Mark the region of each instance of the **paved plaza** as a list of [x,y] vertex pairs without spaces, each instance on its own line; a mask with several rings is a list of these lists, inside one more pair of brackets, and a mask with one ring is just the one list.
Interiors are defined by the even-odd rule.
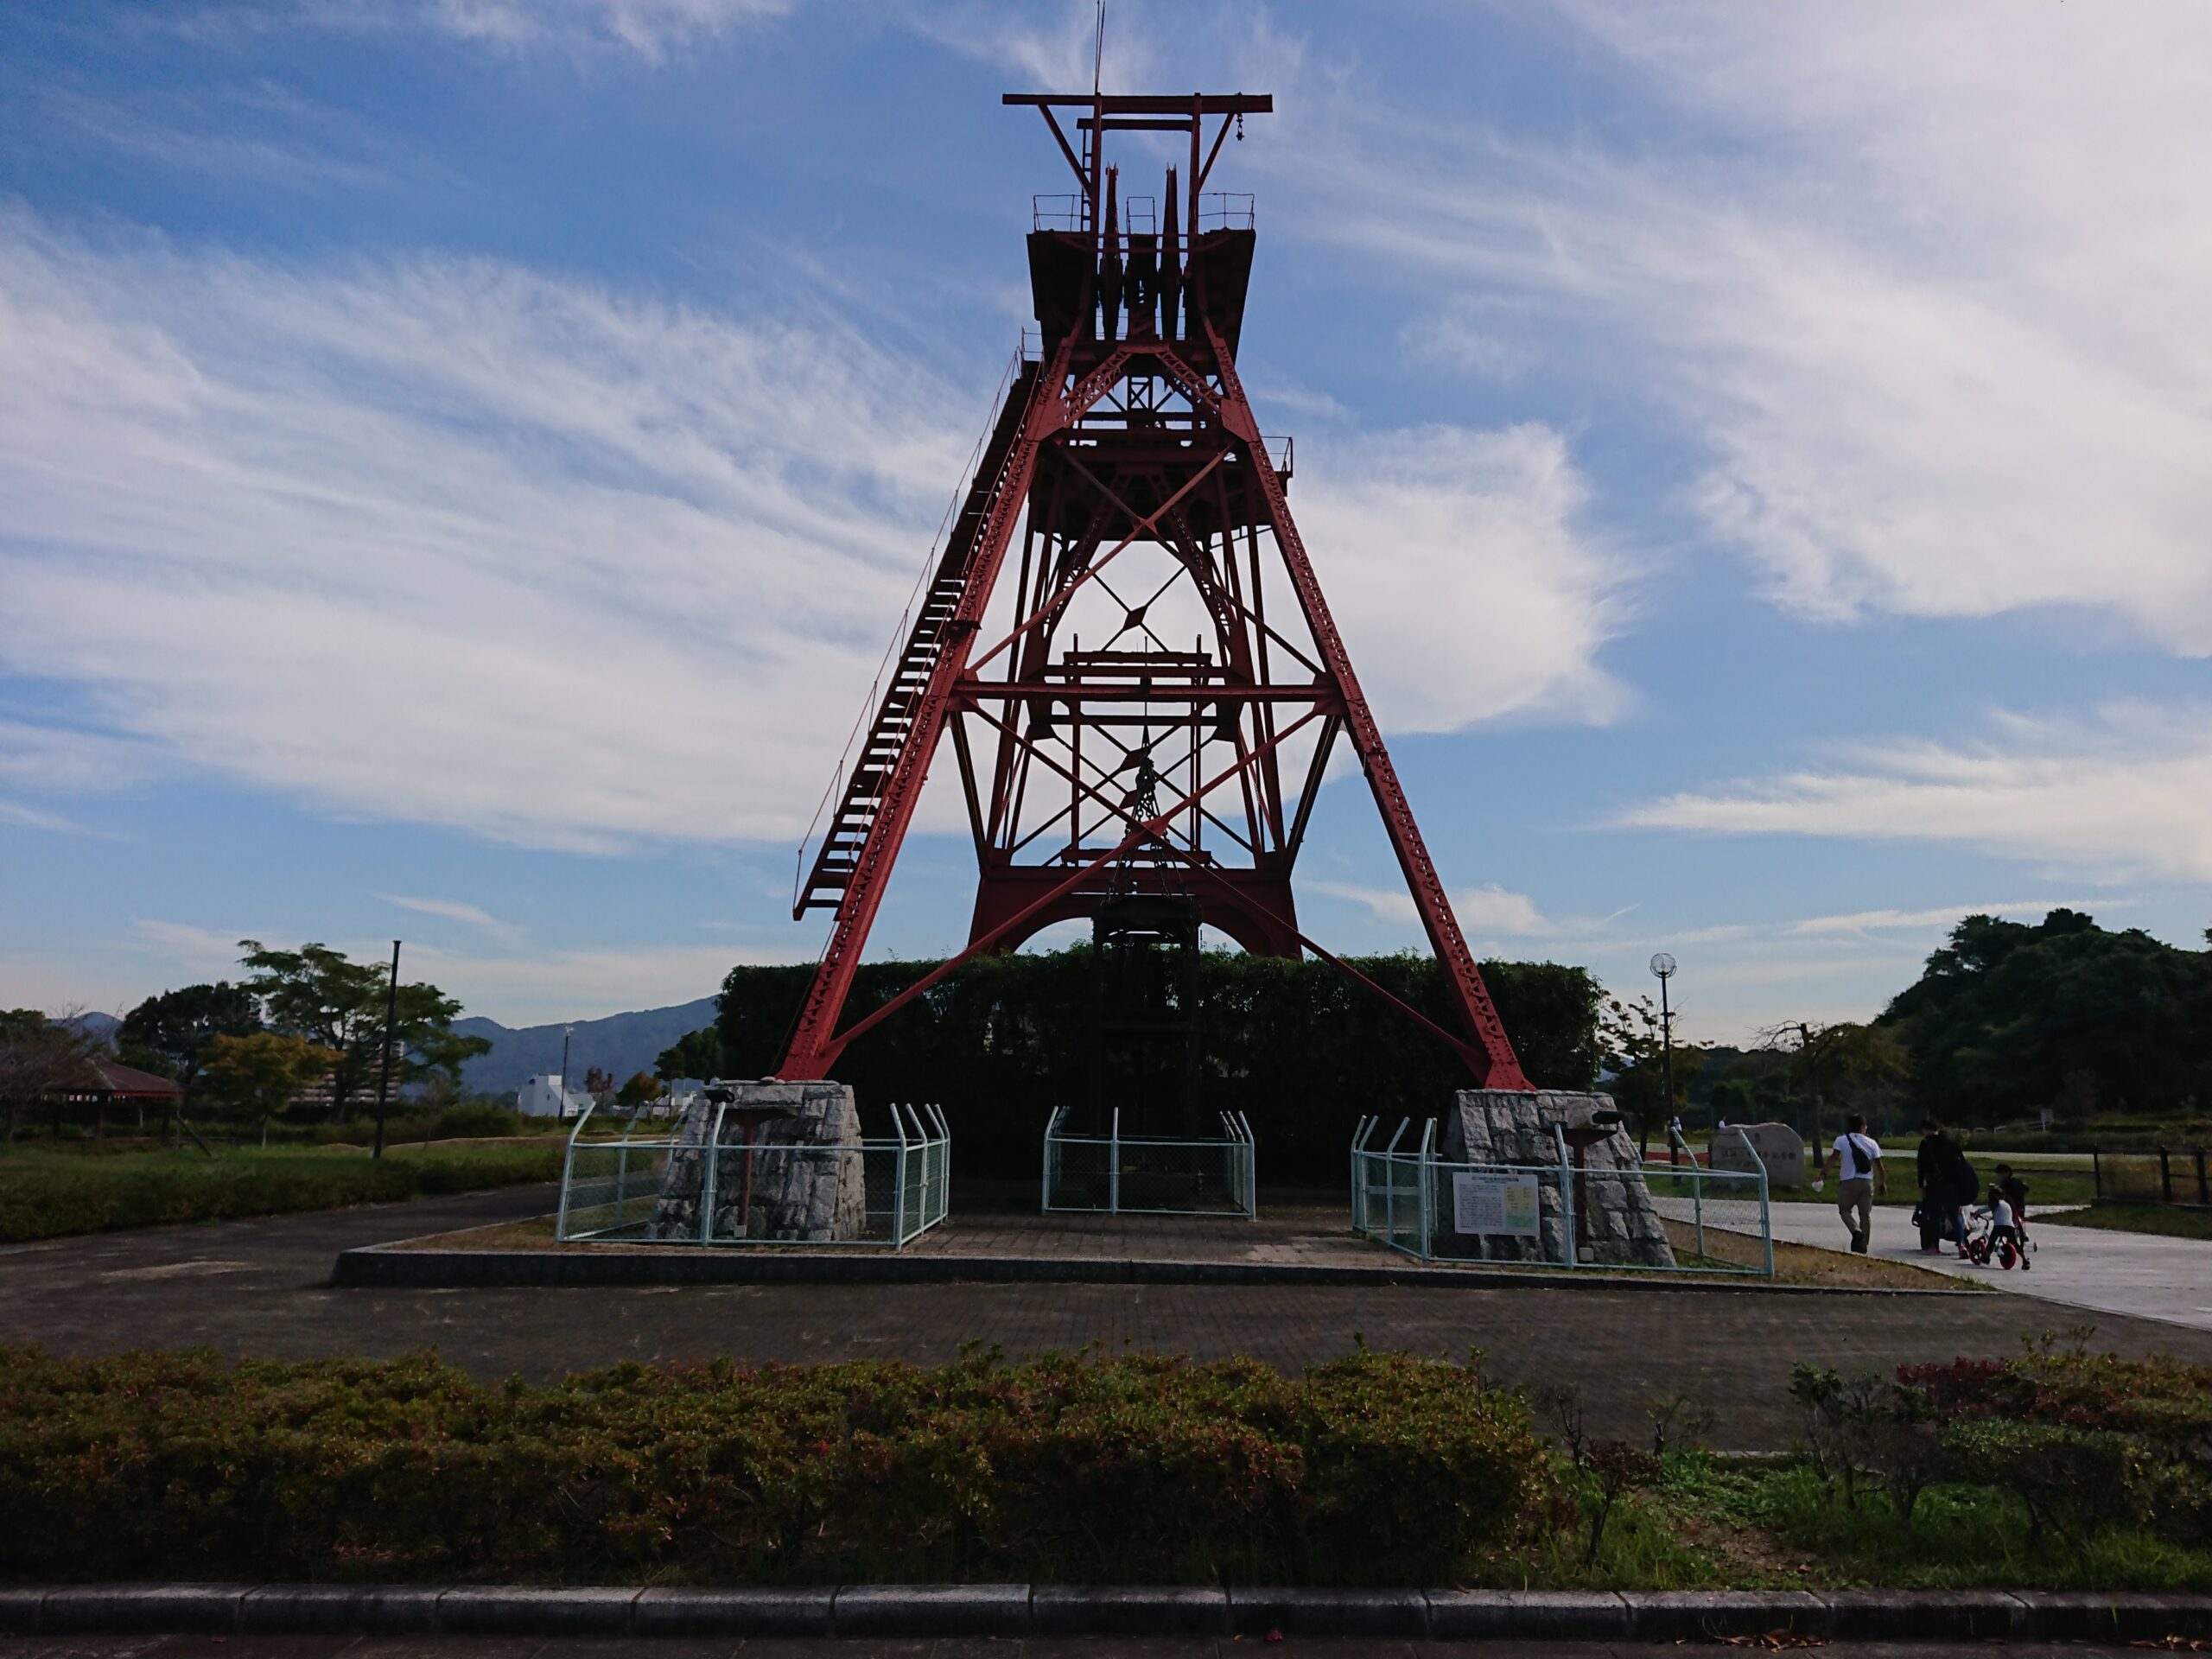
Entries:
[[[429,1345],[485,1380],[517,1373],[540,1381],[624,1360],[822,1361],[865,1357],[947,1362],[972,1338],[1019,1354],[1050,1348],[1151,1351],[1211,1357],[1247,1353],[1287,1370],[1341,1356],[1362,1338],[1371,1346],[1457,1357],[1478,1345],[1500,1382],[1580,1383],[1605,1433],[1639,1434],[1646,1402],[1672,1391],[1695,1395],[1717,1412],[1717,1444],[1751,1450],[1785,1446],[1796,1427],[1785,1380],[1797,1359],[1847,1367],[2016,1353],[2021,1337],[2076,1318],[2027,1300],[1536,1283],[1525,1288],[1081,1284],[746,1285],[626,1289],[377,1290],[334,1288],[327,1281],[338,1251],[356,1245],[543,1214],[550,1190],[537,1188],[213,1225],[165,1228],[45,1242],[0,1249],[0,1339],[75,1355],[205,1344],[229,1357],[391,1356]],[[2096,1316],[2098,1342],[2131,1356],[2161,1351],[2212,1363],[2212,1333],[2122,1315]]]
[[[1916,1263],[2059,1306],[2041,1317],[2047,1323],[2072,1323],[2074,1309],[2090,1315],[2122,1315],[2166,1321],[2212,1332],[2212,1242],[2046,1224],[2030,1229],[2037,1246],[2029,1271],[1972,1264],[1948,1252],[1942,1257],[1923,1257],[1909,1207],[1885,1205],[1873,1206],[1872,1254]],[[1771,1208],[1775,1238],[1837,1249],[1847,1243],[1843,1225],[1833,1205],[1790,1203]]]

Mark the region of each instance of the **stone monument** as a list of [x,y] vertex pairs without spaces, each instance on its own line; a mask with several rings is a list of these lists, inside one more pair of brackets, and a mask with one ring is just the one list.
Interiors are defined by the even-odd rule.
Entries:
[[1440,1250],[1472,1259],[1564,1262],[1570,1259],[1565,1236],[1566,1213],[1557,1175],[1560,1131],[1583,1176],[1575,1181],[1576,1254],[1584,1263],[1673,1268],[1676,1264],[1667,1231],[1649,1193],[1637,1149],[1607,1096],[1572,1091],[1460,1090],[1442,1123],[1437,1155],[1446,1162],[1536,1166],[1539,1230],[1536,1237],[1457,1233],[1448,1225],[1440,1229]]
[[[849,1085],[830,1082],[762,1081],[713,1083],[685,1114],[659,1199],[645,1231],[646,1239],[689,1242],[701,1237],[701,1207],[710,1160],[714,1173],[711,1241],[745,1238],[814,1243],[857,1239],[866,1231],[864,1156],[856,1105]],[[719,1112],[721,1123],[717,1146],[705,1145]]]
[[1731,1124],[1715,1133],[1710,1142],[1709,1160],[1713,1168],[1755,1174],[1763,1165],[1770,1187],[1802,1187],[1807,1180],[1807,1150],[1803,1140],[1792,1127],[1777,1122],[1752,1124]]

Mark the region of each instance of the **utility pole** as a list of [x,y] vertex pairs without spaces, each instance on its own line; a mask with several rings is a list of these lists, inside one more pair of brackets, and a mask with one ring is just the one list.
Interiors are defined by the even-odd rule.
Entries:
[[567,1115],[567,1077],[569,1061],[569,1052],[573,1026],[563,1026],[563,1047],[556,1103],[556,1121],[565,1121]]
[[388,988],[387,1014],[384,1029],[372,1158],[380,1160],[384,1150],[396,1016],[397,987],[401,942],[395,939]]

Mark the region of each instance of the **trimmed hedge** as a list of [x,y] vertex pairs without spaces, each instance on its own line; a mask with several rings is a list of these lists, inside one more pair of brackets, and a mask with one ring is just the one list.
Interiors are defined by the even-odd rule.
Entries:
[[1446,1583],[1540,1523],[1557,1501],[1556,1477],[1519,1398],[1449,1363],[1363,1353],[1288,1380],[1258,1363],[1049,1356],[1011,1366],[986,1353],[934,1370],[880,1361],[792,1368],[625,1365],[548,1387],[480,1385],[435,1358],[226,1365],[206,1351],[72,1362],[0,1348],[0,1563],[20,1579],[685,1580],[704,1583],[1003,1580]]
[[85,1156],[22,1150],[0,1158],[0,1243],[164,1224],[224,1220],[461,1192],[559,1178],[563,1149],[558,1144],[493,1145],[449,1151],[396,1154],[374,1160],[357,1152],[228,1152],[209,1158],[195,1151]]
[[[1421,1118],[1440,1113],[1471,1079],[1456,1052],[1330,964],[1208,950],[1200,954],[1203,1100],[1208,1124],[1216,1109],[1245,1111],[1257,1139],[1261,1182],[1342,1183],[1351,1135],[1363,1114]],[[1082,1108],[1090,1101],[1094,970],[1089,945],[1054,952],[988,956],[971,961],[845,1051],[835,1068],[871,1115],[891,1101],[939,1103],[951,1121],[957,1174],[1035,1179],[1045,1122],[1054,1105]],[[1582,967],[1491,961],[1481,964],[1486,984],[1529,1075],[1545,1088],[1593,1088],[1599,1067],[1599,985]],[[808,965],[734,967],[721,988],[717,1025],[724,1076],[764,1077],[776,1062],[813,969]],[[1446,1030],[1459,1029],[1435,960],[1407,953],[1351,959],[1359,970]],[[842,1023],[851,1025],[939,965],[935,961],[863,963],[855,979]]]

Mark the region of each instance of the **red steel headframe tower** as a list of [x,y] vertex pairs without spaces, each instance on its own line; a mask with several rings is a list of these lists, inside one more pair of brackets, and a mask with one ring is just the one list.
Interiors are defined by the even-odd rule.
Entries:
[[[1290,444],[1262,435],[1235,365],[1255,245],[1250,199],[1204,189],[1231,128],[1273,107],[1269,96],[1007,95],[1004,103],[1038,109],[1079,184],[1075,194],[1036,200],[1027,254],[1039,336],[1029,336],[819,848],[795,895],[794,915],[830,907],[836,920],[776,1075],[820,1078],[849,1042],[973,954],[1012,947],[1048,923],[1087,915],[1114,893],[1172,893],[1196,904],[1203,919],[1256,954],[1331,956],[1298,930],[1290,875],[1335,742],[1350,738],[1464,1027],[1436,1031],[1489,1088],[1529,1088],[1423,842],[1287,505]],[[836,1025],[933,758],[950,735],[981,869],[969,948],[906,993],[841,1033]],[[1126,192],[1105,155],[1108,133],[1181,135],[1189,153],[1158,198]]]

